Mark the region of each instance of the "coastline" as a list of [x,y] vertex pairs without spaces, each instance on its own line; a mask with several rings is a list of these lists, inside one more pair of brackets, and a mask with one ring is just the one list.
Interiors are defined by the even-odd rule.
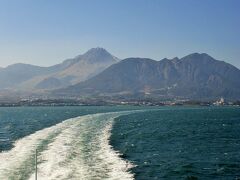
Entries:
[[143,99],[136,99],[124,100],[120,99],[114,100],[110,100],[106,99],[30,99],[11,102],[1,102],[0,100],[0,107],[15,107],[28,106],[32,107],[37,106],[128,106],[126,105],[135,106],[157,106],[155,107],[162,106],[240,106],[240,100],[228,101],[222,103],[218,103],[218,101],[209,101],[187,100],[165,100]]

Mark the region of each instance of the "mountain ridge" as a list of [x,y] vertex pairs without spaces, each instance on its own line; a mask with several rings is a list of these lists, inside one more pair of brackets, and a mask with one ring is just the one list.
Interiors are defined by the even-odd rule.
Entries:
[[159,61],[148,58],[128,58],[121,60],[112,55],[104,49],[97,47],[89,50],[83,54],[65,60],[61,63],[52,66],[46,67],[20,63],[10,65],[5,68],[0,68],[0,90],[8,93],[24,92],[24,94],[46,94],[50,96],[88,96],[114,96],[123,95],[138,96],[154,98],[167,98],[172,99],[176,98],[189,99],[215,99],[221,97],[232,99],[240,99],[240,70],[236,67],[226,62],[217,60],[206,53],[193,53],[180,58],[176,57],[171,59],[165,58]]
[[[112,55],[102,48],[92,48],[85,53],[69,59],[64,60],[63,62],[49,67],[44,67],[22,63],[18,63],[10,65],[5,68],[0,69],[0,89],[11,89],[11,88],[23,90],[33,91],[41,89],[41,90],[45,90],[53,89],[64,87],[83,81],[95,75],[103,70],[107,67],[116,62],[120,60]],[[56,86],[49,86],[49,82],[53,82],[54,79]],[[10,78],[10,81],[4,82],[7,77]]]
[[[215,98],[224,97],[232,99],[233,98],[240,98],[240,79],[239,81],[240,74],[240,70],[237,68],[223,61],[216,60],[212,57],[205,53],[194,53],[180,58],[182,59],[175,58],[171,60],[165,58],[159,61],[145,58],[127,58],[118,63],[111,66],[96,76],[90,79],[62,90],[68,94],[89,95],[87,94],[104,95],[113,95],[125,93],[134,94],[142,93],[143,95],[150,94],[154,96],[178,97],[194,99],[209,98]],[[60,90],[56,92],[62,92]]]

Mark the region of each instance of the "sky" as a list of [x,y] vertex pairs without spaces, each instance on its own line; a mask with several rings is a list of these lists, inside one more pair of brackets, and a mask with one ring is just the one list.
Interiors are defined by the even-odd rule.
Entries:
[[138,0],[40,0],[36,1],[30,0],[0,0],[0,67],[5,67],[8,65],[19,62],[43,66],[48,66],[59,63],[68,58],[74,57],[85,52],[92,47],[103,47],[112,54],[122,59],[129,57],[146,57],[158,60],[165,58],[182,57],[194,52],[207,53],[216,59],[223,60],[240,68],[240,0],[234,0]]

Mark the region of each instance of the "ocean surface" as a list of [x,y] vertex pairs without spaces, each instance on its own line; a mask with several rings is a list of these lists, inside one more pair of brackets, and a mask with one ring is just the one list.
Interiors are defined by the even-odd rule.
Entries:
[[38,180],[65,179],[117,179],[121,180],[128,179],[141,179],[145,180],[152,179],[236,179],[240,178],[240,107],[148,107],[126,106],[103,106],[93,107],[87,106],[85,107],[22,107],[0,108],[0,179],[26,180],[35,178],[35,152],[37,148],[38,174]]

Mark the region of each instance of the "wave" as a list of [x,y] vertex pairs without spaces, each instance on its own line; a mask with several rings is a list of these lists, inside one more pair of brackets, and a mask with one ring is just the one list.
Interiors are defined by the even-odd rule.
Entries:
[[134,179],[134,175],[129,171],[134,165],[131,163],[120,158],[120,154],[111,147],[109,140],[114,119],[122,115],[126,115],[137,111],[123,111],[125,112],[102,113],[83,116],[66,120],[51,127],[38,131],[15,142],[14,148],[9,151],[0,153],[0,179],[35,179],[35,170],[34,162],[35,148],[38,152],[38,179],[48,180],[59,179]]

